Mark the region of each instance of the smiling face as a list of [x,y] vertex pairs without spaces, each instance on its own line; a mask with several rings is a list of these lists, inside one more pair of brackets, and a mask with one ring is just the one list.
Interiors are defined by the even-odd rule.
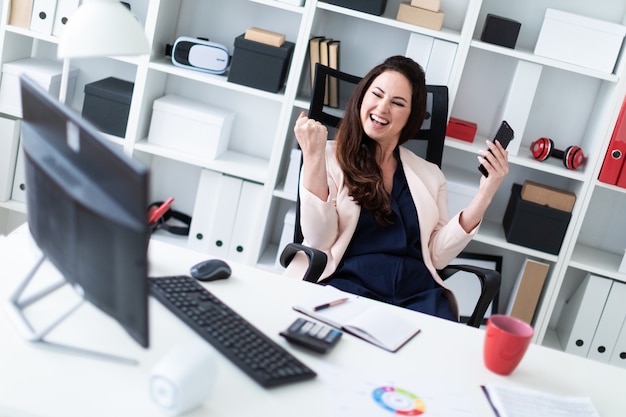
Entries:
[[360,110],[360,118],[365,134],[377,142],[382,143],[397,144],[401,132],[408,120],[411,110],[411,102],[412,88],[408,79],[400,73],[395,71],[385,71],[373,80],[363,98]]

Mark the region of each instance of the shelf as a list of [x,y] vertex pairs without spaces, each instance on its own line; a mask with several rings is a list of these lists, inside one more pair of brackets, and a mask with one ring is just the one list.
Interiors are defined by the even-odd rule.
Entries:
[[[559,176],[578,181],[584,181],[586,177],[584,171],[570,170],[566,168],[561,164],[555,163],[556,161],[547,161],[541,162],[534,159],[529,149],[520,148],[518,155],[509,155],[509,164],[530,168],[536,171],[540,171]],[[476,136],[474,142],[469,142],[449,137],[445,138],[445,146],[478,155],[480,151],[486,149],[486,145],[484,144],[487,139],[486,137]]]
[[537,55],[530,51],[519,49],[512,49],[476,40],[472,40],[471,45],[472,47],[522,60],[567,71],[595,78],[611,82],[616,82],[620,80],[617,75],[587,68],[576,65]]
[[622,259],[622,255],[620,255],[601,250],[581,244],[577,244],[572,254],[569,266],[599,275],[614,279],[619,281],[626,282],[626,274],[617,272]]
[[297,6],[275,0],[248,0],[252,2],[265,5],[293,12],[302,14],[304,11],[304,6]]
[[237,152],[231,151],[227,151],[217,159],[213,160],[208,160],[204,158],[199,158],[192,154],[148,143],[147,140],[141,140],[135,144],[135,149],[142,152],[213,170],[244,179],[263,184],[267,181],[269,173],[268,161],[263,159]]
[[21,202],[12,200],[9,200],[4,202],[0,202],[0,208],[6,209],[22,213],[26,213],[26,204]]
[[352,17],[362,20],[368,21],[382,25],[418,33],[440,39],[450,41],[458,44],[460,40],[460,33],[449,29],[443,28],[439,31],[403,22],[390,18],[382,16],[378,16],[342,7],[319,1],[317,4],[317,8]]
[[493,246],[541,259],[554,263],[558,260],[558,256],[553,254],[533,249],[507,242],[502,224],[497,222],[484,220],[479,229],[477,234],[474,238],[473,241],[484,243]]
[[208,84],[247,94],[282,103],[284,100],[284,92],[273,93],[250,87],[245,86],[238,84],[229,82],[226,75],[217,75],[176,66],[172,64],[170,59],[166,58],[160,58],[149,63],[149,68],[153,70],[183,78]]

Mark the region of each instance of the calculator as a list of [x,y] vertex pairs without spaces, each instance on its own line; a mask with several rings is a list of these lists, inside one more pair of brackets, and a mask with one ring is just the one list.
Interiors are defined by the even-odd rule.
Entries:
[[285,337],[288,341],[320,353],[327,353],[340,339],[342,332],[330,326],[307,320],[303,318],[298,318],[290,325],[288,329],[279,333],[281,336]]

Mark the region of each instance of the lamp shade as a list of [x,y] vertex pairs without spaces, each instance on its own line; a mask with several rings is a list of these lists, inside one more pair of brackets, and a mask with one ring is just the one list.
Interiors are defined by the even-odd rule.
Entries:
[[83,3],[69,19],[61,35],[58,47],[58,58],[90,57],[99,56],[140,55],[149,53],[149,46],[143,28],[139,22],[119,0],[83,0]]

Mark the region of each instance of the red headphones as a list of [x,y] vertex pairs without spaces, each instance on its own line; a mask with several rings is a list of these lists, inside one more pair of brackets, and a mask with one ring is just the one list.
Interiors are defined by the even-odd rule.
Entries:
[[564,151],[554,148],[554,143],[550,138],[542,137],[531,143],[530,149],[534,158],[539,161],[544,161],[549,157],[560,158],[567,169],[574,170],[581,166],[585,160],[585,156],[582,150],[579,146],[570,146]]

